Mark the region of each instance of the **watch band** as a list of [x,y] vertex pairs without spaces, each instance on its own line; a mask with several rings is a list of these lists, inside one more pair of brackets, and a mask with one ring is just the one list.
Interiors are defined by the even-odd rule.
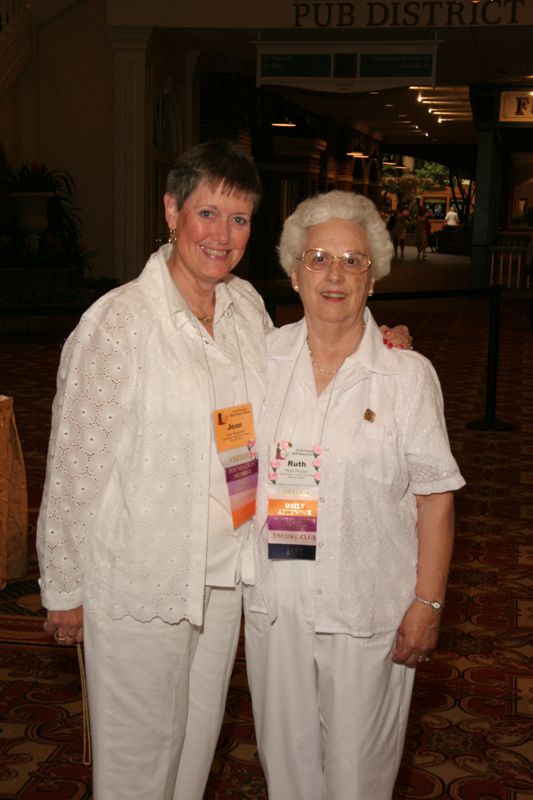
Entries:
[[439,601],[435,600],[429,600],[415,596],[414,600],[422,604],[431,606],[435,611],[440,611],[444,608],[444,604]]

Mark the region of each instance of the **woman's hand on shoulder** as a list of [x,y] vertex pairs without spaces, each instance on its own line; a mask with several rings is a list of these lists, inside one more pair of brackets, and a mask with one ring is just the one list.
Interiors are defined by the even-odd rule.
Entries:
[[73,609],[56,611],[49,610],[47,614],[47,618],[43,626],[45,631],[49,634],[60,644],[70,645],[76,643],[81,643],[83,640],[83,607],[81,606]]
[[383,335],[383,341],[384,345],[390,348],[405,349],[413,349],[413,339],[407,326],[403,325],[398,325],[392,328],[385,325],[383,325],[379,327]]

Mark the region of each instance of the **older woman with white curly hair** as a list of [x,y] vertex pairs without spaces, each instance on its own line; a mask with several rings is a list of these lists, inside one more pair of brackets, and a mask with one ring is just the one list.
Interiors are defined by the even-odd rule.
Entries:
[[259,426],[260,486],[255,524],[256,585],[245,590],[246,652],[260,758],[266,775],[270,800],[384,800],[391,797],[403,746],[415,667],[428,659],[437,642],[454,534],[452,492],[464,484],[448,444],[441,391],[434,369],[421,354],[383,348],[381,334],[365,303],[377,279],[389,273],[393,245],[374,204],[363,196],[335,191],[305,200],[285,222],[279,246],[280,261],[302,301],[305,319],[268,334],[269,390]]

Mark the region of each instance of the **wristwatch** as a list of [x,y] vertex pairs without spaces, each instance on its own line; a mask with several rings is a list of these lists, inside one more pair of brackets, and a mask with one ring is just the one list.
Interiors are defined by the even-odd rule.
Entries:
[[435,600],[433,601],[422,598],[415,596],[415,600],[420,603],[431,606],[435,611],[440,611],[444,608],[444,604],[439,601]]

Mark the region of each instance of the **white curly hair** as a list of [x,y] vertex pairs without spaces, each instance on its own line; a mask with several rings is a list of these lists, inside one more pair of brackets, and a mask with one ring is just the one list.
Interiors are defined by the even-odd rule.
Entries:
[[301,256],[304,249],[307,229],[315,225],[334,219],[346,220],[358,225],[365,230],[368,239],[369,253],[372,263],[370,271],[373,277],[377,280],[388,274],[393,253],[393,245],[385,224],[373,202],[362,195],[340,190],[334,190],[327,193],[319,194],[302,201],[291,215],[285,220],[278,247],[278,252],[280,264],[289,276],[295,269],[295,262]]

